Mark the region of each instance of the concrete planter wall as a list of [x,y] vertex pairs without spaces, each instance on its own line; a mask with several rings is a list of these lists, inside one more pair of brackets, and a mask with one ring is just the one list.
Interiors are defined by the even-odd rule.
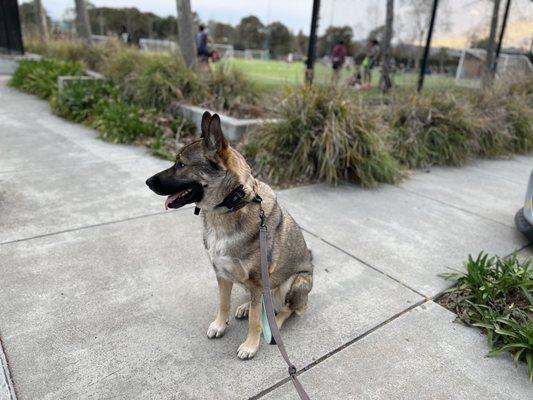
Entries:
[[60,76],[57,78],[58,88],[59,92],[60,92],[64,89],[65,85],[72,81],[89,80],[101,80],[105,77],[101,74],[90,70],[86,70],[85,75],[67,76]]
[[[245,134],[249,133],[258,125],[262,123],[276,121],[272,119],[254,118],[256,119],[239,119],[218,113],[220,117],[223,132],[228,139],[233,141],[241,139]],[[212,115],[215,111],[205,109],[197,106],[180,104],[178,107],[178,113],[195,124],[199,133],[201,130],[201,124],[202,116],[205,111],[209,111]]]
[[22,55],[10,55],[4,54],[0,55],[0,75],[12,75],[18,67],[18,62],[21,60],[40,60],[42,57],[39,55],[28,53]]

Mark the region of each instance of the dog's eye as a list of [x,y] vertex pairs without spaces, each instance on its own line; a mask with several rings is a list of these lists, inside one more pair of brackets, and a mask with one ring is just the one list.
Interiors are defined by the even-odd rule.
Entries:
[[176,169],[185,167],[185,164],[180,161],[178,161],[175,163],[175,167]]

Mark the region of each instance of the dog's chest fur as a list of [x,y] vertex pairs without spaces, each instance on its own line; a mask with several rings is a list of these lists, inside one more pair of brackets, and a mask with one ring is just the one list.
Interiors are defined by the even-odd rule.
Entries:
[[234,256],[237,254],[242,254],[242,248],[247,245],[249,240],[246,233],[242,231],[232,231],[211,226],[206,224],[204,227],[204,245],[207,251],[209,257],[217,275],[223,278],[236,283],[244,283],[249,278],[249,270],[244,261]]

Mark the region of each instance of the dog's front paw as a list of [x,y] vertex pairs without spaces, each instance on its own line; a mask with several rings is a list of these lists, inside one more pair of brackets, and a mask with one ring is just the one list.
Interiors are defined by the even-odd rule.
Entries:
[[207,334],[208,338],[218,338],[223,336],[227,326],[227,323],[224,322],[220,323],[219,321],[215,320],[210,325],[207,331]]
[[259,348],[259,343],[255,344],[250,344],[247,340],[239,346],[238,351],[238,357],[243,360],[253,358],[257,352]]

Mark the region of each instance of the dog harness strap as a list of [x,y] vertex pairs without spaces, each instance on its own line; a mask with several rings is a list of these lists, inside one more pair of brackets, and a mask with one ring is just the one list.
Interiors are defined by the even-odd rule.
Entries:
[[282,339],[276,322],[274,309],[271,297],[269,275],[268,257],[267,230],[265,223],[265,218],[263,210],[260,205],[260,216],[261,222],[259,230],[260,258],[261,273],[263,289],[263,302],[265,306],[269,326],[273,337],[283,358],[289,367],[288,372],[295,388],[301,400],[310,400],[310,399],[297,377],[297,370],[290,360]]

